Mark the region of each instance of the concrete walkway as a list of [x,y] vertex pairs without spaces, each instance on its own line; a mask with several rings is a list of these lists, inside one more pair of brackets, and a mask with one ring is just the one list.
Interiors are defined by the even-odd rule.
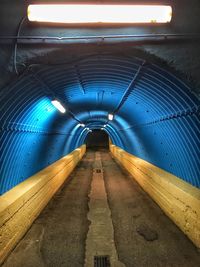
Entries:
[[88,195],[90,191],[93,170],[94,152],[88,152],[87,154],[80,163],[71,175],[71,179],[67,181],[61,190],[56,194],[52,200],[36,220],[30,229],[21,241],[8,258],[3,267],[41,267],[45,266],[52,267],[80,267],[84,266],[85,250],[85,242],[89,226],[89,222],[87,218],[88,208]]
[[101,155],[103,165],[105,182],[108,198],[109,206],[110,206],[115,236],[115,243],[119,258],[127,267],[200,267],[200,253],[196,247],[191,242],[162,211],[159,207],[140,187],[127,172],[125,169],[123,169],[112,159],[110,154],[102,152]]
[[92,267],[95,255],[109,256],[112,267],[126,266],[127,267],[200,267],[200,253],[188,239],[165,215],[160,209],[127,173],[116,164],[107,151],[102,150],[97,152],[92,151],[88,151],[85,157],[71,175],[71,178],[55,196],[35,222],[30,229],[5,262],[3,267]]

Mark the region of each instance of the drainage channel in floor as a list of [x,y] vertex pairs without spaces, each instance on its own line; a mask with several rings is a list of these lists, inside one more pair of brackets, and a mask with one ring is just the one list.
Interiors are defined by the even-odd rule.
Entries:
[[94,259],[94,267],[110,267],[110,260],[109,256],[95,256]]
[[[93,167],[93,174],[90,194],[89,195],[89,206],[88,219],[90,223],[89,229],[86,240],[85,266],[86,267],[92,267],[96,266],[101,267],[106,266],[120,267],[124,267],[125,265],[121,263],[118,259],[117,253],[114,240],[114,232],[113,225],[111,217],[111,212],[108,203],[107,196],[105,188],[102,165],[100,152],[95,152],[95,159]],[[101,256],[106,255],[108,256]]]

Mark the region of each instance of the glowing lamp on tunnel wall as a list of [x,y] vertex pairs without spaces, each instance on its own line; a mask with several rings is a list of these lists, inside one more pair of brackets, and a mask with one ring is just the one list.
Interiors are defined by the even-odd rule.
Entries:
[[66,110],[61,103],[57,100],[52,100],[51,102],[54,106],[54,107],[60,111],[61,113],[65,113],[66,111]]
[[85,127],[85,124],[81,123],[80,122],[79,126],[84,127]]
[[114,115],[110,113],[109,115],[108,113],[108,120],[112,121],[114,117]]
[[108,126],[106,125],[106,124],[102,126],[104,127]]
[[113,4],[115,5],[97,4],[35,4],[28,6],[27,14],[29,21],[45,22],[60,23],[66,23],[70,24],[77,23],[166,23],[171,21],[172,14],[172,10],[171,6],[165,5],[121,5]]

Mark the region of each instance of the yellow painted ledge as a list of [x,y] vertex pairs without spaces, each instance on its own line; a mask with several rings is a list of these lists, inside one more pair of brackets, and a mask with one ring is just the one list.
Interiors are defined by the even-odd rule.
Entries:
[[0,197],[0,264],[3,262],[9,253],[26,232],[36,218],[52,197],[64,182],[69,175],[83,156],[86,150],[86,146],[84,145],[51,165],[29,178],[1,196]]
[[139,184],[154,200],[162,209],[174,222],[191,240],[199,249],[200,247],[200,190],[177,177],[149,163],[126,152],[118,147],[114,145],[110,144],[110,150],[113,156],[122,164]]

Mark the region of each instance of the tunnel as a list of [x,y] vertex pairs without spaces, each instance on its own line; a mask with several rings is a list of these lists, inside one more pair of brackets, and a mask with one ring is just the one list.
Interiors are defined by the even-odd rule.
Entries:
[[[17,81],[5,88],[1,101],[3,127],[6,131],[2,136],[2,155],[1,195],[20,182],[81,146],[84,142],[89,130],[85,129],[102,129],[109,134],[113,144],[136,156],[145,160],[179,177],[193,185],[199,188],[200,182],[198,178],[200,174],[198,151],[194,148],[198,147],[198,125],[199,103],[197,98],[186,83],[171,72],[147,61],[143,58],[132,58],[127,55],[94,55],[69,64],[53,65],[31,65]],[[68,113],[63,115],[52,106],[51,101],[54,97],[67,105]],[[108,113],[114,114],[114,120],[109,122]],[[84,123],[87,127],[81,127],[79,122]],[[23,161],[23,165],[17,163]]]
[[[69,25],[55,25],[30,22],[26,14],[28,4],[42,3],[38,1],[3,1],[1,5],[0,32],[0,149],[0,264],[5,267],[30,266],[167,266],[200,266],[200,260],[200,120],[200,104],[199,100],[200,72],[200,25],[199,21],[200,5],[197,1],[156,1],[172,5],[172,21],[165,25]],[[70,223],[75,224],[79,218],[82,231],[74,230]],[[151,1],[130,1],[125,4],[143,4]],[[65,110],[61,113],[52,102],[56,102]],[[82,244],[83,250],[75,252],[76,244]],[[41,247],[40,256],[35,251],[37,242]],[[108,1],[91,1],[91,3],[108,4]],[[70,240],[70,226],[76,235]],[[98,227],[98,221],[106,228],[100,231]],[[56,246],[44,245],[47,239]],[[54,235],[48,227],[56,228]],[[99,219],[92,211],[102,215]],[[45,225],[44,229],[38,230],[41,224]],[[64,242],[68,245],[63,253]],[[177,248],[175,255],[170,251]],[[120,3],[120,1],[110,1],[109,3]],[[142,212],[134,211],[143,207]],[[97,230],[98,235],[90,236]],[[177,250],[182,245],[182,253]],[[145,256],[141,253],[144,248]],[[90,263],[90,256],[94,262]],[[63,248],[58,246],[59,241]],[[63,236],[65,241],[59,239]],[[43,240],[40,245],[41,235]]]

